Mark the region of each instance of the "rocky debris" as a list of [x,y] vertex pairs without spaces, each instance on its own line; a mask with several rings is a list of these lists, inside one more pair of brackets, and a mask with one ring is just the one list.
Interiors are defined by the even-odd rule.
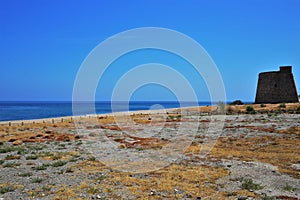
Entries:
[[292,164],[291,166],[292,168],[300,171],[300,164]]
[[[261,197],[283,199],[300,199],[299,178],[288,174],[292,168],[294,174],[300,169],[299,160],[295,159],[285,167],[287,171],[280,171],[278,166],[273,165],[257,160],[257,152],[263,148],[280,146],[282,140],[299,141],[298,130],[300,126],[299,115],[290,114],[268,115],[255,114],[257,115],[233,115],[227,116],[223,131],[220,135],[207,131],[210,125],[215,126],[221,121],[217,118],[210,116],[189,116],[182,120],[181,132],[178,134],[178,117],[174,117],[161,128],[162,122],[154,123],[155,116],[144,116],[146,121],[135,119],[145,125],[132,127],[127,125],[121,128],[114,124],[91,125],[82,134],[78,134],[74,128],[62,126],[40,127],[36,124],[28,130],[24,127],[16,134],[13,126],[9,129],[3,128],[1,133],[0,148],[0,176],[1,180],[0,187],[1,191],[0,198],[7,199],[27,199],[32,198],[45,200],[59,198],[67,198],[68,193],[76,198],[91,199],[125,199],[152,198],[171,199],[177,197],[181,199],[206,199],[206,196],[188,191],[195,186],[198,192],[199,185],[224,195],[220,199],[263,199]],[[186,169],[195,166],[216,167],[230,173],[215,182],[210,177],[215,175],[202,171],[206,178],[205,182],[196,181],[193,187],[187,188],[179,186],[190,179],[180,180],[176,186],[163,190],[150,186],[144,191],[144,196],[137,196],[134,192],[139,185],[130,179],[140,180],[139,184],[144,184],[153,176],[160,176],[162,172],[154,173],[130,173],[131,166],[123,183],[120,179],[118,170],[113,168],[107,169],[99,156],[89,146],[96,138],[99,142],[94,145],[99,148],[99,152],[111,155],[114,159],[116,153],[133,165],[135,161],[150,153],[161,161],[172,162]],[[250,143],[245,142],[256,141],[251,148],[251,161],[241,161],[246,157],[242,153],[239,158],[229,154],[222,158],[208,154],[201,157],[198,146],[208,144],[211,138],[216,138],[225,145],[232,144],[241,149]],[[173,140],[178,142],[179,134],[192,135],[190,130],[194,122],[199,122],[197,132],[191,143],[192,151],[180,154],[176,158],[159,155],[159,149]],[[171,183],[183,174],[171,174]],[[141,127],[142,135],[136,132],[138,127]],[[194,177],[202,173],[190,175],[191,182]],[[117,150],[112,152],[113,144]],[[265,154],[266,158],[272,154]],[[113,178],[106,178],[113,174]],[[295,151],[295,156],[299,152]]]
[[[294,178],[290,176],[279,173],[277,167],[266,163],[254,162],[249,162],[233,160],[222,160],[221,165],[226,166],[230,165],[230,175],[226,177],[220,179],[217,183],[226,186],[220,190],[231,191],[236,191],[240,189],[244,180],[253,180],[250,182],[260,185],[257,190],[253,189],[249,189],[250,192],[253,192],[259,195],[277,196],[284,195],[294,198],[300,198],[300,190],[299,186],[300,184],[300,180]],[[285,188],[287,185],[296,189],[293,191],[289,191]]]

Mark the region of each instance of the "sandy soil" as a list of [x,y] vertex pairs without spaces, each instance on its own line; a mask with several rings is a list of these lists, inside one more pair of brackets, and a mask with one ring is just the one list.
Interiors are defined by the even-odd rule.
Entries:
[[[293,104],[277,104],[203,107],[154,111],[142,111],[105,115],[78,117],[71,117],[23,121],[5,122],[0,122],[0,199],[137,199],[272,199],[300,199],[300,126],[299,103]],[[246,107],[252,106],[254,110]],[[225,116],[223,111],[228,112]]]

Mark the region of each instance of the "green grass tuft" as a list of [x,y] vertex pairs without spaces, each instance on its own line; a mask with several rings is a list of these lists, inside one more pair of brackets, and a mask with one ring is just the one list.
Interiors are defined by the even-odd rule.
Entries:
[[8,153],[16,150],[14,149],[16,148],[9,146],[5,146],[7,147],[0,148],[0,153]]
[[29,177],[33,175],[31,172],[23,172],[25,173],[20,173],[19,176],[22,177]]
[[34,160],[38,159],[38,156],[36,155],[32,155],[24,157],[27,159],[25,160]]
[[0,194],[4,194],[9,192],[13,192],[15,189],[13,187],[9,186],[3,186],[1,187],[0,188]]
[[40,171],[41,170],[46,170],[48,166],[49,165],[44,164],[42,165],[37,166],[33,169]]
[[249,191],[252,190],[259,190],[263,188],[261,185],[254,183],[252,179],[244,179],[242,184],[241,187],[242,189],[249,190]]
[[281,104],[277,107],[282,108],[286,108],[286,104],[284,103]]
[[50,166],[55,167],[59,167],[63,166],[68,162],[62,161],[59,161],[55,162]]
[[16,167],[21,165],[21,163],[15,162],[9,162],[2,165],[4,168],[9,168]]
[[38,177],[33,179],[32,178],[31,183],[40,183],[44,180],[43,179]]
[[290,192],[292,191],[296,191],[298,189],[293,187],[288,184],[287,184],[282,188],[286,191],[290,191]]
[[255,114],[256,112],[253,106],[247,106],[246,109],[247,113],[250,114]]

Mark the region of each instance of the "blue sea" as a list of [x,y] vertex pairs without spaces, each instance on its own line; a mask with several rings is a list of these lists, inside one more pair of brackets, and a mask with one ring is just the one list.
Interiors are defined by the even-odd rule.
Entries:
[[[0,102],[0,121],[21,120],[32,119],[47,118],[69,116],[73,116],[72,107],[72,102]],[[114,102],[113,104],[110,102],[95,102],[95,109],[97,114],[112,113],[112,104],[114,112],[129,111],[146,110],[150,110],[162,108],[173,108],[193,106],[198,106],[211,105],[211,102],[196,102],[198,103],[188,102],[166,101],[133,101],[128,103],[126,102]],[[84,103],[81,103],[80,115],[95,114],[88,109],[85,109]]]

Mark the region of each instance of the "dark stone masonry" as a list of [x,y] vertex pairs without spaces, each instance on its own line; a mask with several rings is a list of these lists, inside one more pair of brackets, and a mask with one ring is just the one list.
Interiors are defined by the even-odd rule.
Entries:
[[284,103],[299,102],[299,100],[294,79],[292,72],[292,67],[290,66],[281,66],[280,71],[264,72],[259,74],[258,84],[257,87],[255,103]]

